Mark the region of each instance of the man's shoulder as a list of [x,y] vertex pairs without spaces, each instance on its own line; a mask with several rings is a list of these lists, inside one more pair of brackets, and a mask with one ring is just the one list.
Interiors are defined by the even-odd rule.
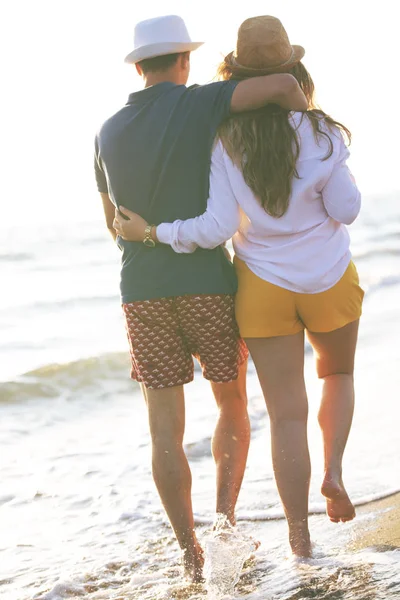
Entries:
[[120,109],[107,118],[98,128],[96,134],[96,138],[100,138],[107,132],[113,129],[117,124],[120,120],[121,117],[126,111],[127,106],[125,105]]
[[195,96],[200,96],[204,97],[208,95],[216,95],[220,94],[224,90],[234,90],[238,82],[232,81],[216,81],[205,84],[193,84],[187,88],[187,92]]
[[205,119],[209,118],[210,112],[218,121],[222,120],[228,116],[230,112],[230,107],[232,98],[237,82],[225,81],[222,82],[218,81],[200,85],[193,85],[187,88],[185,96],[182,99],[183,106],[186,106],[188,111],[194,111],[196,114],[203,115]]
[[188,88],[182,85],[176,85],[170,82],[163,82],[160,84],[139,90],[130,94],[127,103],[105,120],[97,131],[97,137],[117,129],[124,123],[126,119],[131,119],[133,115],[138,114],[144,105],[149,106],[154,103],[157,111],[162,110],[165,99],[165,107],[176,103],[177,97],[184,95]]
[[130,95],[128,103],[104,121],[97,131],[96,138],[100,140],[117,132],[124,124],[126,119],[130,120],[132,116],[131,111],[137,112],[145,103],[149,104],[156,100],[154,108],[160,118],[163,112],[180,111],[193,111],[207,114],[210,110],[214,110],[219,106],[221,111],[229,110],[230,100],[237,83],[232,81],[215,81],[203,85],[195,84],[188,87],[181,85],[166,85],[159,89],[157,95],[150,87]]

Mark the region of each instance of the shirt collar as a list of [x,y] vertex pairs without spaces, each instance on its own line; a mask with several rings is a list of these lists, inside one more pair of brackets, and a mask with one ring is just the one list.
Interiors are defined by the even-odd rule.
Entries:
[[177,84],[173,83],[174,82],[165,81],[143,89],[136,92],[131,93],[128,98],[127,104],[133,104],[138,98],[142,99],[147,97],[151,97],[154,94],[160,93],[165,90],[173,87],[177,87]]

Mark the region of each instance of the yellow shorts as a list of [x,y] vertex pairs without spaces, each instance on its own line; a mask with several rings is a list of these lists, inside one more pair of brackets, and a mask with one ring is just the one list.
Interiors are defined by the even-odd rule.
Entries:
[[260,278],[251,271],[243,261],[235,257],[234,261],[239,283],[236,299],[236,317],[239,327],[241,336],[245,338],[253,338],[281,336],[295,334],[305,329],[311,332],[329,332],[342,327],[356,320],[361,316],[364,293],[359,284],[359,279],[355,264],[351,262],[339,282],[329,289],[323,292],[313,294],[297,293],[272,284]]

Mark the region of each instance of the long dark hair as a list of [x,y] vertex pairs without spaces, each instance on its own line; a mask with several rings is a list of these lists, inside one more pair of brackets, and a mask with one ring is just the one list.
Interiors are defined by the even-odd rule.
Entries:
[[[241,168],[245,180],[268,214],[278,218],[284,215],[288,208],[293,178],[300,178],[296,166],[300,151],[300,144],[297,132],[290,120],[289,111],[272,104],[258,110],[235,115],[224,122],[219,128],[219,136],[231,160]],[[321,122],[325,123],[331,131],[336,126],[347,138],[349,144],[351,140],[351,133],[344,125],[334,120],[315,105],[313,80],[304,65],[300,61],[289,71],[297,80],[308,101],[308,109],[301,119],[308,118],[312,126],[315,138],[324,137],[328,143],[328,151],[323,160],[329,159],[333,152],[333,143],[328,133],[321,128]],[[229,66],[224,61],[218,68],[219,79],[234,79]]]

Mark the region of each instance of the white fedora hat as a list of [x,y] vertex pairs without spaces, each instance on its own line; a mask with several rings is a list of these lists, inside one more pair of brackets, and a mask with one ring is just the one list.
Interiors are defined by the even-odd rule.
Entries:
[[192,42],[186,26],[182,18],[174,15],[169,15],[150,19],[137,23],[134,32],[134,49],[125,58],[125,62],[132,64],[147,59],[169,54],[192,51],[201,46],[205,42]]

